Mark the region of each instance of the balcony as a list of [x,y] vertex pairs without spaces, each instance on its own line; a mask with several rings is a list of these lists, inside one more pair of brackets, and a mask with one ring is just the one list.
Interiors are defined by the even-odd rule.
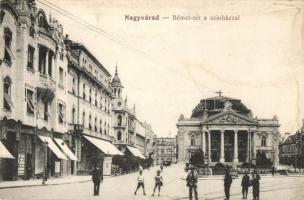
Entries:
[[39,79],[40,83],[40,87],[42,88],[46,88],[50,89],[54,91],[56,87],[56,82],[50,77],[46,75],[42,74],[41,73]]
[[126,123],[122,123],[120,124],[116,123],[114,126],[114,128],[126,128]]
[[114,144],[117,145],[121,144],[125,144],[127,143],[123,140],[114,140]]

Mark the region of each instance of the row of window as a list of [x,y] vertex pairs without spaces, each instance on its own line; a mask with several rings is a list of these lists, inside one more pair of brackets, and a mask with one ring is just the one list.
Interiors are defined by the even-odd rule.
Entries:
[[[100,82],[103,82],[104,79],[104,81],[106,84],[106,85],[108,84],[108,80],[107,79],[103,77],[102,72],[99,76],[99,74],[97,69],[93,70],[93,67],[90,63],[87,71],[97,79],[99,79]],[[84,57],[82,60],[82,66],[85,70],[86,69],[87,63],[87,61]]]

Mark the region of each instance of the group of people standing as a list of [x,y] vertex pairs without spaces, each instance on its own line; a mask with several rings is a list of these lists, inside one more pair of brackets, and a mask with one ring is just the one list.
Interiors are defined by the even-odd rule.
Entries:
[[[253,188],[253,200],[259,200],[260,186],[260,176],[257,170],[254,170],[251,180],[247,172],[246,171],[244,175],[241,182],[243,199],[247,199],[248,191],[248,189],[251,185]],[[186,180],[187,184],[187,186],[189,189],[189,200],[192,200],[192,196],[194,192],[194,194],[195,200],[198,200],[197,184],[198,180],[198,173],[195,167],[196,166],[190,166],[190,170],[187,174]],[[227,170],[225,174],[224,181],[224,189],[226,200],[230,200],[230,190],[233,180],[229,170]]]
[[[260,176],[257,170],[255,169],[252,175],[252,179],[251,180],[247,172],[243,175],[241,184],[242,188],[242,191],[243,199],[247,199],[248,191],[248,189],[251,185],[253,188],[253,200],[259,200],[260,186],[259,182],[260,180]],[[229,200],[230,198],[230,189],[232,182],[232,177],[230,174],[229,170],[227,170],[225,174],[224,183],[224,187],[226,199]]]

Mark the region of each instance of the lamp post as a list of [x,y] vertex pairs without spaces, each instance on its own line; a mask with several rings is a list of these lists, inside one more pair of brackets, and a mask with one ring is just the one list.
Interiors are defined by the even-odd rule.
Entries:
[[43,178],[42,183],[44,186],[45,182],[46,180],[47,182],[47,177],[46,172],[47,174],[47,168],[46,170],[47,166],[47,150],[48,142],[46,141],[43,142],[44,150],[44,165]]

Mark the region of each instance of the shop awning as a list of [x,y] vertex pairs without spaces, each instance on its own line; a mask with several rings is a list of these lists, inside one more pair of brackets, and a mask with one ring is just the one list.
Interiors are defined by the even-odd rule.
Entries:
[[55,138],[54,141],[55,139],[55,141],[61,149],[70,159],[71,160],[79,161],[78,160],[77,158],[70,149],[65,143],[62,139]]
[[15,159],[14,156],[11,155],[11,154],[6,148],[0,140],[0,158],[4,158]]
[[93,144],[104,153],[106,154],[113,155],[123,155],[123,153],[117,149],[114,145],[107,141],[100,139],[95,138],[88,136],[84,136],[85,138]]
[[38,136],[41,140],[42,142],[47,143],[47,145],[59,159],[67,160],[67,158],[62,152],[56,145],[50,137],[42,136]]
[[142,159],[146,159],[144,155],[142,155],[142,154],[137,148],[129,146],[127,146],[128,149],[133,155]]

